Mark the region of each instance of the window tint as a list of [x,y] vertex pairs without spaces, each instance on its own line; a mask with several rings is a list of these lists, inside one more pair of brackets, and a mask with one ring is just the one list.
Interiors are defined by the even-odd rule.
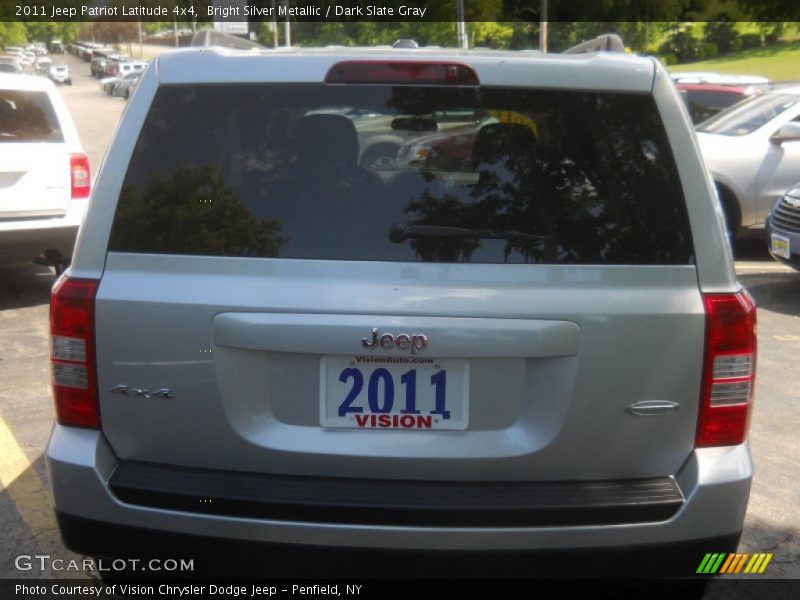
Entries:
[[0,89],[0,143],[57,142],[63,142],[63,137],[60,127],[49,98],[46,92],[33,91],[5,90]]
[[699,123],[713,116],[728,107],[749,97],[739,92],[689,90],[684,92],[684,96],[694,123]]
[[725,110],[698,126],[698,131],[732,136],[742,136],[752,133],[795,105],[800,99],[796,94],[775,92],[759,96]]
[[644,95],[485,88],[305,85],[167,86],[158,92],[136,146],[122,189],[109,246],[111,251],[344,260],[578,264],[686,264],[693,258],[685,203],[673,158],[652,98]]

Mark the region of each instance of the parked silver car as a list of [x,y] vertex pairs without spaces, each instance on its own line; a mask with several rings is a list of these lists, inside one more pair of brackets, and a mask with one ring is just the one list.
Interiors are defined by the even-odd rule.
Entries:
[[[694,575],[706,553],[735,551],[742,529],[753,470],[748,443],[756,347],[754,303],[736,278],[714,193],[678,92],[657,60],[625,55],[560,56],[510,52],[398,49],[206,50],[162,52],[144,72],[108,151],[70,269],[53,288],[51,315],[53,388],[57,418],[46,453],[58,522],[66,545],[80,553],[113,558],[168,552],[195,558],[205,547],[218,559],[232,544],[248,546],[248,557],[270,554],[251,575],[315,574],[337,562],[339,578],[369,563],[404,576],[502,575],[515,563],[524,576],[575,573],[571,557],[599,558],[580,562],[580,575]],[[432,170],[416,163],[389,171],[359,164],[362,140],[350,114],[384,115],[385,132],[429,138],[440,113],[493,115],[474,133],[469,160]]]
[[800,173],[800,86],[782,85],[721,112],[698,126],[698,140],[704,160],[716,184],[729,230],[733,236],[763,235],[766,218],[778,198],[797,180]]

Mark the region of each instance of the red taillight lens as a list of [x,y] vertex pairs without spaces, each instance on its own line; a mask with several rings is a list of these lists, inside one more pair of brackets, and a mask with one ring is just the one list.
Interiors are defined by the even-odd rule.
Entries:
[[81,199],[89,197],[91,189],[91,176],[88,156],[84,154],[70,154],[71,199]]
[[61,424],[94,428],[99,428],[100,422],[95,365],[94,318],[95,297],[99,282],[95,280],[66,278],[62,276],[55,284],[51,293],[50,316],[51,342],[51,374],[57,421]]
[[704,294],[706,318],[706,342],[701,401],[695,447],[736,445],[742,443],[747,437],[754,385],[756,354],[756,309],[754,301],[745,290],[735,294]]
[[472,68],[464,64],[445,62],[428,62],[416,61],[412,62],[390,61],[344,61],[333,65],[329,70],[325,79],[325,83],[346,83],[355,84],[362,83],[421,84],[421,83],[478,86],[479,82],[478,76]]

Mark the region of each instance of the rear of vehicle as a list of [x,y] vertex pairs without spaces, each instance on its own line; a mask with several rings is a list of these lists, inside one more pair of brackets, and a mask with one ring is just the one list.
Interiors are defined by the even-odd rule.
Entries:
[[99,77],[105,74],[106,69],[109,63],[109,59],[103,56],[103,57],[98,56],[92,59],[90,67],[91,75],[95,77]]
[[71,85],[72,81],[70,75],[68,67],[65,65],[52,65],[49,69],[49,75],[50,79],[56,83],[65,83]]
[[725,85],[678,83],[677,86],[688,108],[693,123],[698,124],[710,118],[725,109],[743,100],[761,93],[761,88],[757,86],[741,86]]
[[37,74],[45,76],[49,75],[50,68],[52,65],[52,59],[45,57],[41,57],[36,59],[36,68]]
[[12,75],[0,75],[0,263],[28,262],[38,257],[49,264],[61,265],[69,260],[80,224],[86,211],[91,183],[89,164],[67,109],[51,82],[42,78],[24,78]]
[[121,77],[127,76],[133,74],[141,74],[146,66],[146,63],[139,61],[134,62],[122,62],[118,64],[117,70],[115,74]]
[[[705,552],[734,550],[741,531],[752,473],[747,437],[755,354],[754,305],[735,279],[721,223],[685,111],[669,78],[654,61],[626,56],[541,57],[510,53],[460,54],[393,50],[351,54],[186,52],[163,53],[142,77],[105,162],[72,268],[54,289],[52,306],[53,378],[57,418],[47,452],[55,503],[65,543],[79,552],[117,557],[192,535],[184,556],[205,540],[279,545],[278,559],[294,548],[425,554],[404,576],[420,575],[440,557],[584,553],[611,558],[609,573],[643,574],[616,553],[645,557],[658,572],[681,563],[682,575],[691,575]],[[397,131],[424,139],[455,121],[484,124],[473,133],[469,159],[436,168],[401,160],[362,164],[373,137]],[[525,563],[528,576],[547,562]]]
[[766,226],[768,247],[771,254],[775,259],[788,265],[800,270],[800,184],[789,190],[776,203],[767,220]]

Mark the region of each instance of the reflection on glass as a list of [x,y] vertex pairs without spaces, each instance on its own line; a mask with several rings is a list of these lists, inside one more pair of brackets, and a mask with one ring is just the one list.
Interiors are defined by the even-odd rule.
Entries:
[[[279,85],[244,85],[167,86],[159,90],[132,158],[114,225],[110,250],[340,260],[573,264],[688,264],[693,256],[684,201],[671,151],[652,98],[646,95],[464,87]],[[136,234],[149,210],[159,211],[163,222],[153,236]],[[194,214],[196,200],[211,195],[226,209]]]
[[280,235],[281,225],[277,219],[259,219],[242,203],[213,166],[199,167],[182,167],[170,175],[154,176],[142,191],[127,183],[123,188],[110,244],[115,247],[125,247],[131,252],[150,252],[157,248],[158,253],[177,254],[200,254],[230,256],[278,257],[284,240]]

